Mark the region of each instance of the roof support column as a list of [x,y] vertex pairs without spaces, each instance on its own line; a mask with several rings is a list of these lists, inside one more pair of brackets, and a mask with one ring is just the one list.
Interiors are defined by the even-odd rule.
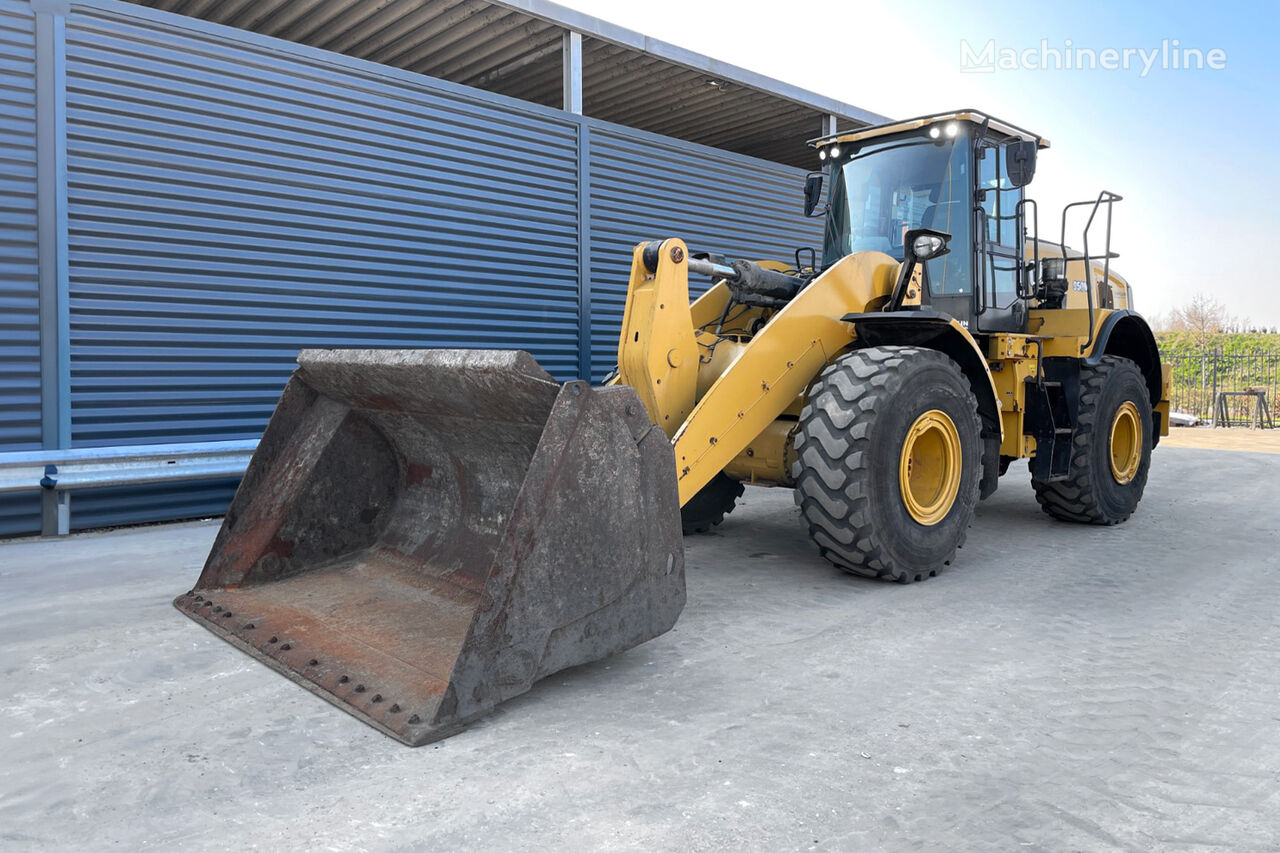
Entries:
[[574,114],[583,114],[582,83],[582,34],[574,31],[565,31],[563,38],[562,58],[563,80],[563,109]]
[[821,136],[830,136],[837,133],[836,120],[836,116],[832,114],[823,115],[822,121]]
[[[41,444],[44,449],[60,449],[70,446],[68,244],[66,130],[66,76],[65,25],[69,4],[64,0],[33,0],[31,7],[35,15],[35,67],[37,232],[38,252],[38,297],[41,421]],[[41,492],[42,535],[69,533],[69,494],[45,487]]]
[[593,340],[591,269],[592,253],[591,192],[591,126],[584,120],[578,122],[578,254],[579,308],[578,349],[579,355],[578,378],[589,382],[593,381]]

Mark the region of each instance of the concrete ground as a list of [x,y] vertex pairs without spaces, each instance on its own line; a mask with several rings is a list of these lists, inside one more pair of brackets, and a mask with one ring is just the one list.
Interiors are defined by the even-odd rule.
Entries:
[[1259,430],[1237,427],[1232,428],[1202,426],[1189,428],[1173,428],[1163,442],[1166,446],[1253,452],[1280,453],[1280,429]]
[[625,654],[552,677],[457,737],[413,751],[388,739],[240,653],[174,610],[168,600],[191,585],[216,530],[214,523],[190,523],[0,545],[0,844],[6,850],[740,850],[1277,850],[1280,837],[1280,456],[1161,447],[1145,500],[1129,524],[1107,529],[1057,524],[1039,513],[1023,467],[1015,467],[980,513],[956,565],[940,578],[905,588],[857,579],[828,568],[809,545],[788,492],[752,490],[718,534],[688,541],[689,606],[673,632]]

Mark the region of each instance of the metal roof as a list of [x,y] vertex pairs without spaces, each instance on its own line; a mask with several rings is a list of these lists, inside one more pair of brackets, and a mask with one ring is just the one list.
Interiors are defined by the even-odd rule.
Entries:
[[882,116],[649,37],[543,0],[190,0],[132,0],[137,3],[347,55],[558,108],[563,98],[562,55],[565,33],[581,33],[583,114],[612,122],[804,168],[814,168],[819,161],[805,141],[830,130],[825,117],[835,116],[837,129],[850,130],[887,121]]

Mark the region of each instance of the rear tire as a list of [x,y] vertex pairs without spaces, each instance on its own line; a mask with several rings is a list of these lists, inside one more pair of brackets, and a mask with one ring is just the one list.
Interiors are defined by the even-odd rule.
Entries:
[[715,526],[720,524],[725,516],[731,512],[738,498],[744,493],[743,484],[720,472],[681,509],[683,535],[689,535],[707,533]]
[[1132,360],[1105,355],[1097,365],[1081,365],[1080,400],[1068,476],[1060,481],[1032,480],[1037,500],[1046,513],[1059,520],[1104,525],[1118,524],[1128,519],[1139,503],[1147,480],[1152,446],[1153,420],[1149,392],[1141,371]]
[[811,388],[795,440],[795,496],[812,538],[825,558],[838,567],[853,574],[906,583],[931,577],[948,565],[963,542],[979,498],[983,445],[976,399],[968,381],[954,361],[939,352],[923,348],[888,346],[854,351],[831,362]]

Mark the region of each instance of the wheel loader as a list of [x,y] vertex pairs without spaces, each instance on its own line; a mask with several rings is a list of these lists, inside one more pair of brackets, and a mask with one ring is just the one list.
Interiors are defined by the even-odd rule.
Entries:
[[[1040,238],[1038,208],[1025,194],[1045,138],[972,109],[830,135],[811,142],[823,167],[804,182],[805,214],[825,218],[823,246],[770,262],[693,252],[677,237],[635,246],[615,372],[603,385],[557,382],[525,352],[451,350],[304,350],[270,420],[194,588],[177,598],[175,606],[228,641],[381,731],[413,746],[447,736],[553,672],[614,654],[670,630],[685,603],[683,536],[721,522],[747,484],[791,488],[817,551],[850,574],[904,583],[928,579],[953,562],[980,500],[990,495],[1012,461],[1027,458],[1036,499],[1055,520],[1108,525],[1128,520],[1143,494],[1153,447],[1168,430],[1168,374],[1127,282],[1111,268],[1111,213],[1120,196],[1107,192],[1064,209],[1058,242]],[[1081,249],[1067,248],[1068,221],[1080,228]],[[708,285],[691,300],[691,279]]]

